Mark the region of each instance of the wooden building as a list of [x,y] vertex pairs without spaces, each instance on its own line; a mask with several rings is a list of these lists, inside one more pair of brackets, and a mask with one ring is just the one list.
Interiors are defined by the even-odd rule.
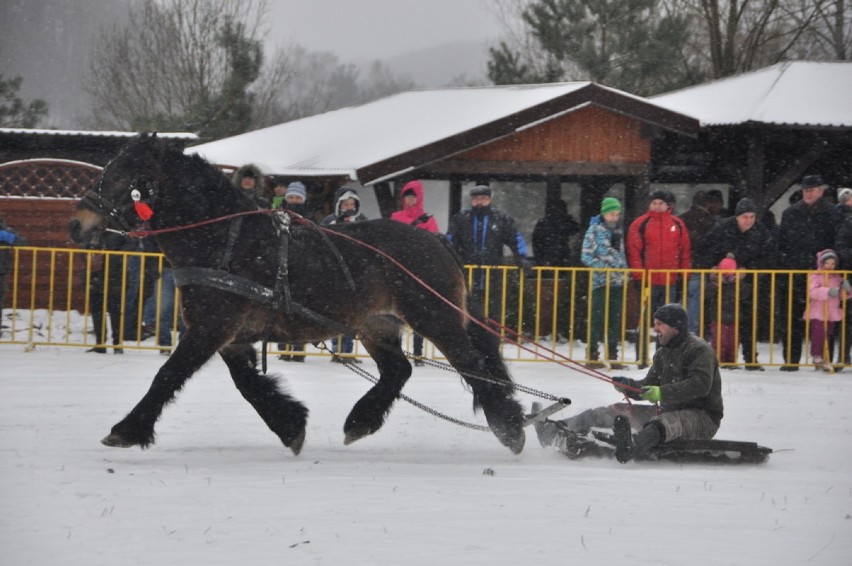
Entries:
[[[107,132],[0,128],[0,215],[34,246],[55,247],[70,246],[67,231],[67,221],[78,199],[90,188],[104,166],[136,132]],[[182,150],[189,143],[198,139],[194,133],[158,134]]]
[[[447,89],[406,92],[360,106],[351,107],[188,148],[214,163],[234,165],[253,162],[266,172],[287,179],[300,179],[321,196],[348,182],[373,189],[383,217],[397,208],[397,192],[410,178],[447,180],[450,215],[462,206],[462,184],[483,181],[508,181],[546,184],[545,194],[529,194],[544,208],[545,198],[563,198],[573,203],[582,200],[583,217],[593,212],[602,194],[614,183],[624,183],[629,206],[647,191],[651,169],[652,140],[664,131],[680,137],[697,135],[697,120],[620,91],[587,82],[553,84]],[[572,192],[562,186],[567,183],[580,184],[582,191]]]

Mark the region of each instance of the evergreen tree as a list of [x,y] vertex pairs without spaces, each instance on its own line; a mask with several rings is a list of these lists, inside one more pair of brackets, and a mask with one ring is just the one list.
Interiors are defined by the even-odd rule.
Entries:
[[523,12],[524,23],[547,58],[544,75],[530,75],[528,65],[504,43],[497,49],[492,49],[488,75],[496,84],[509,84],[519,82],[551,82],[561,80],[589,80],[641,95],[649,95],[693,83],[701,77],[685,60],[684,52],[689,36],[689,18],[677,13],[660,13],[658,0],[535,0]]
[[20,75],[7,80],[0,72],[0,127],[35,128],[48,114],[48,105],[44,100],[38,99],[26,102],[17,95],[24,80]]

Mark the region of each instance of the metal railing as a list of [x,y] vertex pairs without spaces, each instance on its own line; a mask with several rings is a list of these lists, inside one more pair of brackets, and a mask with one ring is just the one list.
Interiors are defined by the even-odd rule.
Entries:
[[[811,308],[807,271],[756,271],[678,270],[666,272],[676,281],[660,289],[649,284],[656,272],[535,267],[526,274],[512,266],[467,266],[468,282],[493,327],[509,340],[501,347],[507,361],[549,360],[553,353],[594,366],[645,366],[654,349],[653,303],[679,302],[694,315],[694,332],[712,343],[724,367],[786,364],[784,352],[802,350],[797,366],[814,363],[809,345],[815,329],[824,334],[806,314]],[[2,275],[7,289],[3,303],[0,344],[21,345],[29,349],[41,346],[132,349],[168,352],[180,337],[179,292],[170,285],[168,265],[161,254],[27,247],[0,249],[0,253],[11,253],[11,270]],[[846,321],[852,317],[845,313],[822,348],[822,357],[845,366],[852,337]],[[427,340],[423,356],[438,359],[441,354]],[[271,354],[304,354],[271,344]],[[329,356],[325,350],[307,347],[305,356]],[[404,337],[404,349],[411,351],[411,332]],[[355,356],[367,355],[356,339]]]

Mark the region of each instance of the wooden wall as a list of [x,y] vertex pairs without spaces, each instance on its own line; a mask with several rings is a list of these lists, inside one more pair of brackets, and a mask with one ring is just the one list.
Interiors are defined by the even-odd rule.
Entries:
[[457,157],[461,160],[561,163],[567,162],[604,163],[626,163],[645,164],[651,161],[651,141],[641,136],[641,123],[637,120],[596,107],[587,107],[519,132],[511,136],[487,144],[464,153]]

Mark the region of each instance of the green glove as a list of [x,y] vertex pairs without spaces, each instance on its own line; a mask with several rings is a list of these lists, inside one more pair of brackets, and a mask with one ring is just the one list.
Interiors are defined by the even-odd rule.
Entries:
[[653,403],[658,403],[661,399],[661,390],[659,386],[643,386],[642,391],[644,392],[640,395],[643,399]]

